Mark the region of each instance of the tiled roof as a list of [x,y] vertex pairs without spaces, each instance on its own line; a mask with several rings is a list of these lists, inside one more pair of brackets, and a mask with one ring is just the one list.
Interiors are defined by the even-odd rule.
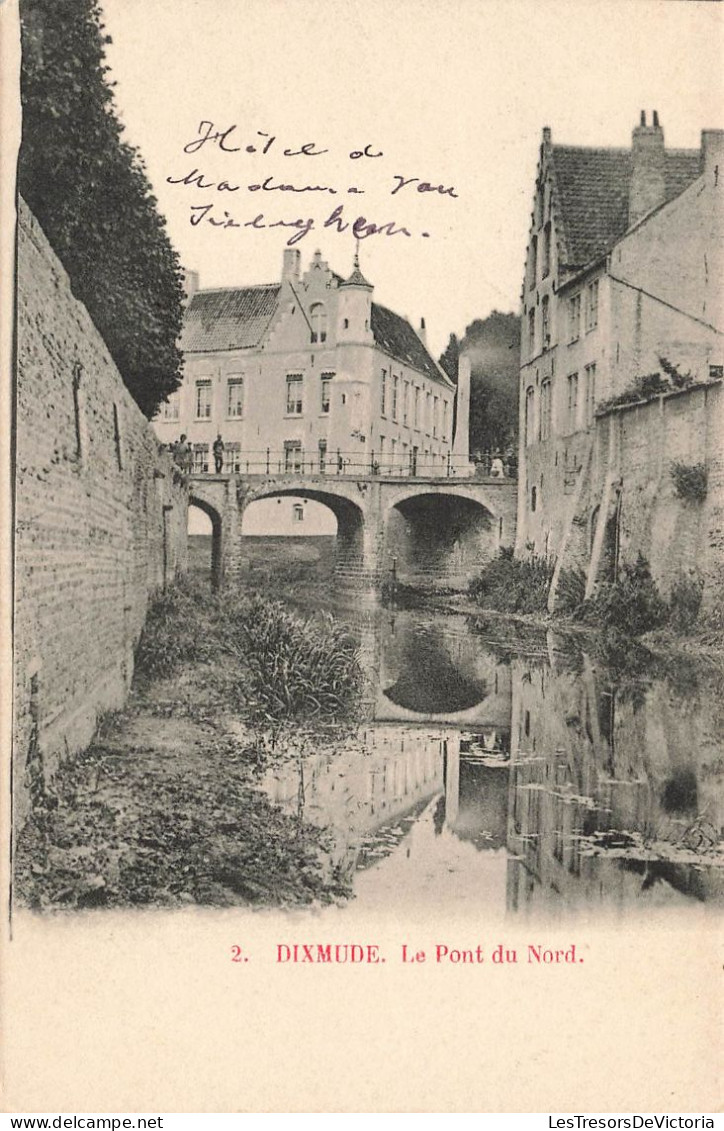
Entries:
[[253,347],[258,344],[276,309],[281,284],[269,284],[256,286],[200,291],[193,295],[186,310],[179,348],[186,352],[202,352]]
[[373,287],[363,275],[358,265],[355,265],[352,273],[349,278],[343,281],[339,286],[361,286],[369,289],[373,289]]
[[[583,266],[603,253],[627,230],[631,156],[630,150],[553,146],[553,165],[569,266]],[[672,150],[666,152],[666,201],[676,198],[699,174],[699,150]]]
[[379,304],[372,303],[371,318],[371,327],[375,342],[378,346],[397,360],[405,363],[439,381],[443,380],[440,371],[415,331],[407,320]]

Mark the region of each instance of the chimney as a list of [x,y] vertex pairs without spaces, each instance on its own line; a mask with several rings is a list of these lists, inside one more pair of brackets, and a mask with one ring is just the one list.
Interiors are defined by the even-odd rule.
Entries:
[[707,183],[713,183],[714,186],[719,187],[724,183],[724,130],[716,130],[711,129],[701,131],[701,169],[707,179]]
[[420,327],[418,332],[418,336],[424,345],[427,346],[427,339],[425,319],[423,316],[420,320]]
[[185,300],[187,304],[199,289],[199,272],[192,270],[183,270],[183,287],[185,294]]
[[300,276],[300,267],[301,253],[297,248],[284,248],[283,257],[282,281],[297,282]]
[[629,193],[629,227],[633,226],[652,211],[664,203],[666,196],[664,135],[658,119],[658,112],[653,110],[653,120],[651,125],[647,127],[645,111],[641,111],[640,124],[633,130],[632,139],[631,174]]
[[469,455],[469,413],[471,378],[471,365],[470,358],[465,352],[461,352],[459,356],[457,389],[456,390],[456,421],[452,449],[453,456],[462,459],[467,459]]

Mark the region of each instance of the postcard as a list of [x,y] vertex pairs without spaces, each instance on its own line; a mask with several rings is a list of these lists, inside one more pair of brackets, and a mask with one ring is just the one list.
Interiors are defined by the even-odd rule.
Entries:
[[0,5],[5,399],[5,784],[7,913],[2,954],[4,1102],[10,1113],[655,1113],[714,1126],[721,1058],[724,754],[722,177],[722,6],[705,2],[526,0],[299,0],[6,0]]

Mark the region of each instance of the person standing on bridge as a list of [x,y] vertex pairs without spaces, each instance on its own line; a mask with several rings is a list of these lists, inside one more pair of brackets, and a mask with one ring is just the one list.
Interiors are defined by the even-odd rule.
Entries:
[[174,445],[173,457],[175,461],[185,473],[189,473],[192,469],[192,450],[190,445],[187,441],[186,434],[182,434],[178,443]]
[[490,474],[493,477],[504,477],[504,472],[503,462],[500,451],[496,451],[491,463]]
[[216,474],[221,474],[223,469],[224,454],[225,446],[220,433],[218,433],[212,447],[215,464],[215,470]]

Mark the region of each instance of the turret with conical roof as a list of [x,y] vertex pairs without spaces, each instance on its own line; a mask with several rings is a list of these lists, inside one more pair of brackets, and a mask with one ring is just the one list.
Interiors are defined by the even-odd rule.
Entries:
[[342,343],[368,343],[372,340],[371,321],[372,294],[374,287],[361,272],[358,251],[355,252],[352,274],[339,285],[337,342]]
[[360,269],[359,254],[357,249],[354,257],[353,270],[350,276],[340,284],[343,287],[360,287],[373,290],[373,285],[365,278]]

